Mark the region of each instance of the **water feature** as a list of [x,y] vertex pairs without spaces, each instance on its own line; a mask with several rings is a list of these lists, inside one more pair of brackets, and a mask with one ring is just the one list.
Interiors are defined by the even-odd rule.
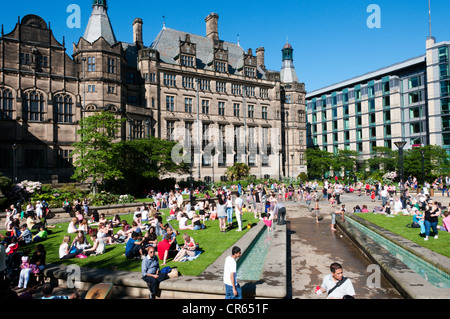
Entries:
[[267,227],[264,227],[262,231],[258,235],[249,247],[244,253],[238,261],[237,268],[237,280],[243,280],[256,281],[260,279],[262,273],[266,258],[268,250],[272,241],[275,224],[274,224],[271,231],[268,231]]
[[345,219],[353,226],[371,238],[388,251],[395,257],[434,286],[440,288],[450,288],[450,274],[445,272],[417,256],[375,232],[357,222],[350,218]]

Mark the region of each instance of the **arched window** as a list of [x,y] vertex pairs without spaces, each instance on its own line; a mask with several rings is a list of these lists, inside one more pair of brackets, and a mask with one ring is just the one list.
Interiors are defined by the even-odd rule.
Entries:
[[13,111],[13,96],[11,90],[7,89],[3,89],[5,90],[0,90],[0,120],[3,120],[12,119]]
[[26,119],[29,121],[44,121],[44,97],[42,93],[35,91],[31,91],[24,94],[24,106],[23,108],[26,115]]
[[73,102],[72,98],[68,95],[67,95],[60,94],[55,96],[54,107],[54,119],[59,123],[72,123],[73,121]]

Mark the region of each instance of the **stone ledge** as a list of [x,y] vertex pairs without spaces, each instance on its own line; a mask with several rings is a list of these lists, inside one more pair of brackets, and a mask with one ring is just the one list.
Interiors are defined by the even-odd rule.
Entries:
[[[450,299],[450,289],[444,288],[438,288],[432,285],[422,277],[407,266],[379,244],[364,234],[354,227],[348,227],[348,223],[344,224],[337,218],[337,224],[346,234],[372,261],[380,266],[382,272],[391,283],[405,298],[416,299]],[[442,270],[448,272],[448,268],[450,264],[450,259],[434,252],[424,247],[418,245],[402,237],[392,233],[354,215],[347,215],[348,218],[352,218],[395,243],[411,252],[417,256],[427,261],[436,266],[440,265]]]

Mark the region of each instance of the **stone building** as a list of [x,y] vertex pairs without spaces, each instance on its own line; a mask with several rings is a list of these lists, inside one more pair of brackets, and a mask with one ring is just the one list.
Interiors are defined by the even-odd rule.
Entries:
[[[122,127],[120,139],[142,139],[150,136],[177,141],[192,165],[192,177],[204,180],[224,180],[226,168],[236,162],[244,162],[252,167],[251,175],[269,178],[294,177],[307,169],[303,160],[306,147],[305,84],[299,82],[293,63],[293,50],[289,43],[282,49],[283,61],[281,72],[265,69],[264,48],[244,50],[239,44],[223,41],[219,35],[219,17],[215,12],[206,17],[206,35],[202,36],[163,27],[149,46],[144,45],[143,21],[137,17],[133,22],[133,43],[120,42],[116,39],[108,13],[107,1],[95,0],[91,16],[83,36],[73,46],[73,56],[66,55],[66,41],[57,42],[49,26],[40,16],[28,15],[18,22],[14,30],[7,34],[2,33],[0,42],[0,171],[7,176],[12,176],[18,181],[26,179],[48,182],[68,182],[72,173],[72,145],[78,138],[76,131],[80,119],[101,110],[108,110],[127,120]],[[179,181],[190,176],[175,176]]]

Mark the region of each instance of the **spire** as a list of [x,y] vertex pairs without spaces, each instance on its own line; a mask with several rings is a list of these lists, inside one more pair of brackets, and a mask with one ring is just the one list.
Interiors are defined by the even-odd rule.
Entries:
[[295,69],[293,62],[293,48],[289,43],[288,40],[282,50],[282,59],[283,57],[282,68],[280,74],[280,79],[282,83],[286,83],[299,82]]
[[89,20],[88,25],[85,31],[83,38],[89,42],[92,43],[102,37],[111,45],[117,44],[117,42],[112,26],[107,13],[107,9],[108,9],[106,0],[93,0],[93,10]]

